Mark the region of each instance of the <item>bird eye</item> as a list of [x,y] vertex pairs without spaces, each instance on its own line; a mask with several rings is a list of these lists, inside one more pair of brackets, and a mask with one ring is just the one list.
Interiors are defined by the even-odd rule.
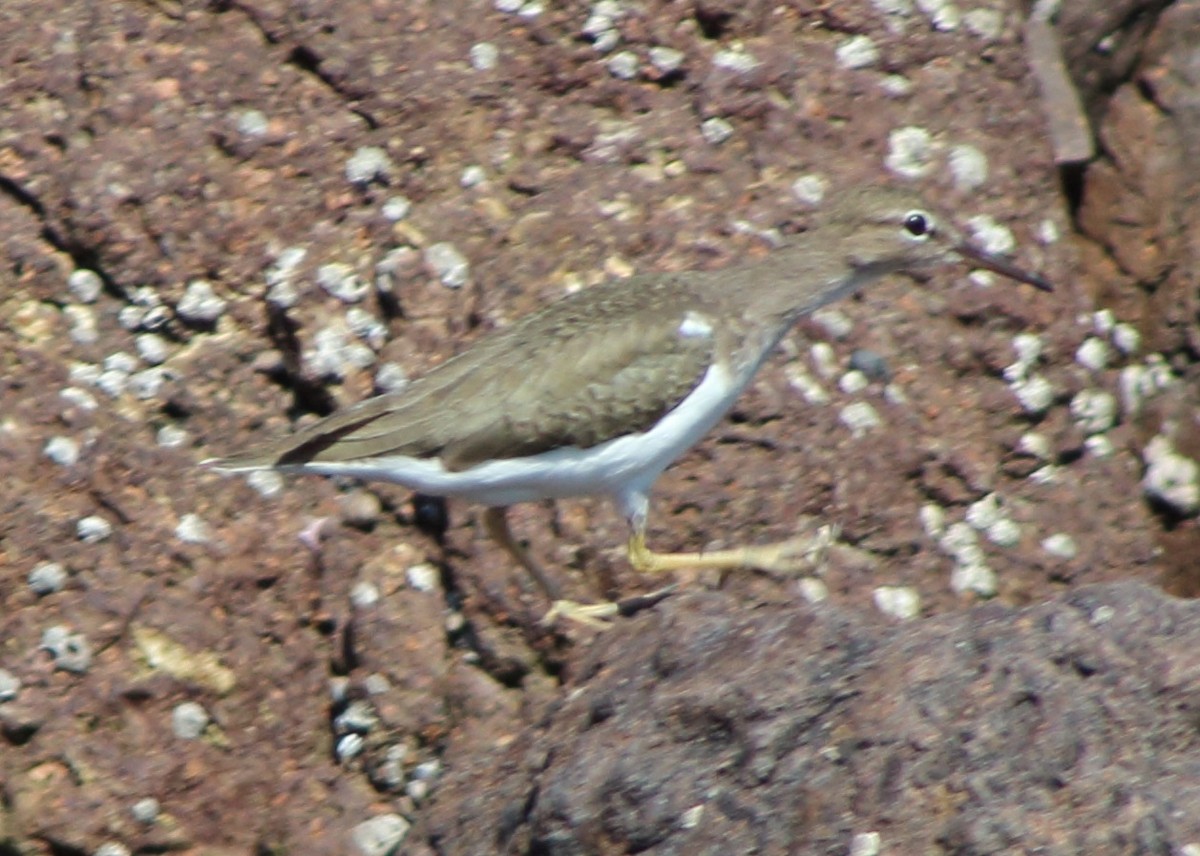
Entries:
[[904,219],[904,228],[913,238],[921,238],[926,236],[933,232],[934,226],[932,218],[928,215],[919,211],[908,212]]

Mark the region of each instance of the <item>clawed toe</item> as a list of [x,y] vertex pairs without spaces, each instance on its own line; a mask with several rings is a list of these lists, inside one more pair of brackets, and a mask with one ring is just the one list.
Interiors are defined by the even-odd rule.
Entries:
[[782,542],[754,549],[753,560],[749,564],[758,569],[770,573],[791,574],[811,572],[819,568],[824,562],[829,549],[836,541],[840,533],[839,527],[829,525],[822,525],[815,534],[795,537]]
[[606,629],[611,626],[610,622],[618,616],[629,617],[641,611],[652,608],[675,591],[677,586],[672,584],[646,594],[635,595],[618,601],[605,601],[594,604],[583,604],[568,600],[556,600],[541,621],[544,626],[550,626],[560,618],[565,618],[593,628]]

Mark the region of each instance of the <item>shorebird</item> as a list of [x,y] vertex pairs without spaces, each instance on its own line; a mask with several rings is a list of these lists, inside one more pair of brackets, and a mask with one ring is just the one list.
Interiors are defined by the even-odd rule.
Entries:
[[593,622],[616,612],[614,603],[582,604],[563,600],[555,581],[511,535],[505,511],[514,503],[588,495],[609,495],[629,523],[628,557],[634,568],[645,573],[685,568],[756,568],[775,571],[803,560],[811,546],[809,539],[694,553],[654,553],[645,542],[650,489],[660,474],[722,418],[796,320],[891,273],[913,273],[963,261],[1048,291],[1049,282],[979,248],[911,190],[882,186],[850,190],[832,199],[815,224],[757,262],[724,270],[644,274],[587,288],[551,304],[486,337],[397,392],[371,398],[245,454],[204,462],[220,470],[238,472],[263,469],[394,482],[426,495],[460,498],[485,506],[484,523],[491,537],[532,576],[553,603],[551,612]]

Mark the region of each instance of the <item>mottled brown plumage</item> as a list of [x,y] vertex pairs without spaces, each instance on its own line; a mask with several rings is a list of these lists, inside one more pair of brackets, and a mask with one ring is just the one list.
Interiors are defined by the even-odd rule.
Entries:
[[637,568],[653,570],[689,565],[773,567],[794,559],[797,544],[673,556],[650,553],[643,542],[648,490],[658,474],[726,411],[773,347],[797,319],[890,273],[917,270],[962,259],[1047,290],[1047,283],[973,247],[946,221],[934,216],[914,192],[894,188],[870,188],[841,194],[813,227],[757,262],[721,271],[642,275],[585,289],[493,333],[398,392],[370,399],[247,454],[210,463],[227,471],[273,468],[391,480],[426,492],[465,497],[494,507],[486,519],[493,536],[557,599],[556,587],[510,537],[501,508],[515,501],[600,492],[612,495],[632,526],[630,556]]
[[679,403],[697,384],[715,355],[713,339],[676,335],[683,314],[668,298],[678,294],[676,278],[641,276],[576,293],[523,318],[409,384],[403,391],[368,400],[263,448],[220,462],[227,468],[313,462],[341,462],[390,454],[440,458],[449,470],[462,470],[491,458],[523,457],[563,446],[592,447],[619,435],[646,428]]

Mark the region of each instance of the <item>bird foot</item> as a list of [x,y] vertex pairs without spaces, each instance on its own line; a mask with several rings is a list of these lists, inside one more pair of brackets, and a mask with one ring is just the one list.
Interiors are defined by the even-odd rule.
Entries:
[[767,573],[782,574],[812,573],[822,566],[831,547],[840,535],[840,527],[827,524],[819,527],[814,534],[794,537],[777,543],[747,548],[746,565]]
[[652,608],[675,591],[677,586],[672,584],[646,594],[636,595],[617,601],[605,601],[594,604],[584,604],[569,600],[556,600],[541,621],[544,626],[552,625],[561,617],[598,629],[606,629],[611,626],[610,622],[618,616],[629,617],[641,611]]

